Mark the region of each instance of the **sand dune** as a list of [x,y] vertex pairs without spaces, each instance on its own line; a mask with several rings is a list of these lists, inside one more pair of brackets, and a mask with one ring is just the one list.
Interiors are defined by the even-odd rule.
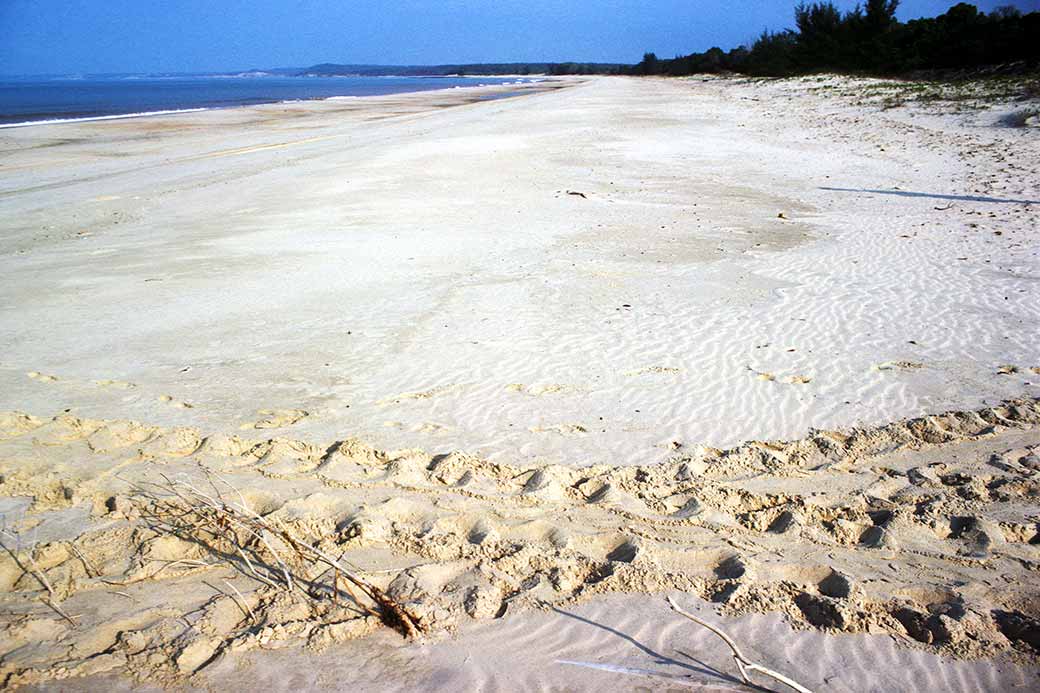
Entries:
[[[178,511],[146,493],[160,478],[185,478],[197,486],[229,489],[253,510],[360,569],[406,609],[432,638],[456,631],[467,622],[502,618],[534,608],[559,608],[603,594],[679,592],[715,603],[731,614],[780,612],[797,626],[851,633],[890,634],[904,645],[970,658],[1012,654],[1032,662],[1039,624],[1033,580],[1040,402],[1029,400],[977,411],[926,417],[873,429],[819,432],[807,439],[678,454],[667,464],[625,467],[511,467],[460,453],[433,456],[418,450],[380,451],[353,439],[324,444],[281,438],[255,443],[233,436],[61,415],[48,420],[13,412],[0,417],[5,493],[15,499],[4,515],[12,560],[4,564],[5,608],[16,617],[3,628],[11,648],[1,667],[9,685],[116,671],[156,681],[177,682],[217,660],[239,653],[303,641],[318,649],[371,633],[379,623],[348,602],[315,601],[245,571],[256,563],[275,576],[261,548],[243,564],[210,528],[177,524]],[[305,569],[311,595],[329,589],[330,572]],[[43,602],[25,599],[44,582],[53,588]]]
[[[875,81],[827,77],[785,81],[588,79],[540,83],[522,98],[480,101],[494,89],[247,108],[120,121],[19,128],[0,134],[0,511],[6,555],[0,556],[0,681],[10,686],[356,687],[360,689],[733,689],[731,661],[717,640],[665,610],[665,593],[731,629],[759,658],[820,690],[1011,688],[1036,686],[1040,624],[1036,576],[1040,428],[1036,224],[1040,171],[1034,132],[998,126],[1008,103],[954,112],[947,103],[890,108],[871,95]],[[198,524],[165,478],[229,494],[270,523],[345,561],[414,618],[426,640],[409,643],[340,592],[339,580],[299,555],[287,563],[259,538],[241,546]]]
[[[24,128],[0,135],[6,161],[20,167],[0,170],[5,252],[0,377],[12,406],[38,412],[69,406],[86,415],[231,430],[258,409],[307,411],[292,429],[318,439],[357,434],[382,447],[428,446],[434,421],[437,443],[511,463],[636,464],[667,457],[669,442],[731,446],[749,438],[799,437],[811,428],[873,424],[1036,393],[1028,368],[1040,366],[1034,333],[1040,312],[1028,278],[1036,273],[1031,205],[1005,201],[1037,199],[1040,165],[1023,144],[1031,134],[987,123],[999,114],[961,117],[864,106],[855,81],[788,81],[772,84],[617,80],[596,80],[523,98],[478,103],[458,95],[420,95],[244,109],[117,122]],[[136,388],[103,396],[90,381],[135,382]],[[588,435],[559,437],[533,430],[562,425],[582,427]],[[524,390],[560,384],[550,397],[516,397],[515,384]],[[918,363],[919,369],[876,369],[884,363]],[[1007,363],[1021,370],[997,377]]]

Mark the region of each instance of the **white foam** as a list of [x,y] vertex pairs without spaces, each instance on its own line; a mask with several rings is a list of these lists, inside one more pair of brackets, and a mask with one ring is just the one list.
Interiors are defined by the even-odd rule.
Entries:
[[113,120],[145,117],[205,111],[212,109],[204,108],[191,108],[187,109],[175,109],[133,113],[102,116],[96,116],[77,118],[53,119],[0,124],[0,129],[14,128],[41,125],[47,125],[67,123]]

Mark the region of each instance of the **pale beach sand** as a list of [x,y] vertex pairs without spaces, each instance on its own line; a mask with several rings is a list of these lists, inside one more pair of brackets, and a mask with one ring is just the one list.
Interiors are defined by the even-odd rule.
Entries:
[[[225,430],[251,425],[266,410],[303,410],[292,433],[320,440],[356,434],[381,447],[460,449],[507,462],[642,464],[668,458],[671,442],[719,446],[804,435],[810,428],[871,424],[1034,393],[1027,367],[1040,365],[1035,333],[1040,311],[1034,287],[1036,205],[899,195],[909,193],[1037,200],[1035,133],[845,106],[835,98],[798,96],[803,84],[748,87],[598,79],[565,91],[449,109],[421,111],[459,98],[454,93],[266,107],[120,122],[29,128],[5,133],[1,201],[4,207],[3,387],[11,403],[40,414],[72,407],[84,415]],[[1020,374],[996,376],[1005,363],[1023,367]],[[55,383],[25,376],[33,371],[57,377]],[[881,194],[824,189],[886,190]],[[887,368],[902,361],[922,368]]]
[[[1000,119],[1022,103],[889,103],[890,82],[826,77],[775,81],[594,78],[0,130],[0,413],[0,506],[9,554],[0,558],[0,682],[30,686],[338,687],[352,690],[739,689],[723,643],[666,609],[665,593],[731,631],[756,657],[816,690],[991,690],[1036,687],[1040,652],[1040,476],[1039,129],[1004,127]],[[168,531],[171,519],[134,486],[182,476],[222,475],[258,513],[351,563],[411,613],[428,635],[413,644],[328,592],[331,576],[296,565],[323,598],[280,590],[277,564],[262,581],[212,536]]]

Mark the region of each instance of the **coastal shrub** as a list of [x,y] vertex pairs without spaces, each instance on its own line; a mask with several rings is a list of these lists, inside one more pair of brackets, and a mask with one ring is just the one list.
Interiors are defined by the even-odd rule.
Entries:
[[642,61],[631,69],[631,73],[640,75],[733,72],[762,76],[781,76],[827,71],[864,74],[893,75],[917,71],[960,70],[1014,63],[1022,70],[1036,70],[1040,62],[1040,12],[1022,13],[1009,5],[986,14],[970,3],[958,3],[938,17],[915,19],[902,24],[896,17],[899,0],[869,0],[844,14],[831,2],[800,3],[794,7],[795,28],[776,32],[764,31],[751,46],[735,48],[727,52],[716,46],[704,52],[660,60],[654,53],[647,53]]

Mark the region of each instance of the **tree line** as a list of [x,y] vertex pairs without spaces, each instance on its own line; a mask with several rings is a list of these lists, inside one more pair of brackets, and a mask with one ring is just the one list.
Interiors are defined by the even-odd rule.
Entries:
[[1010,6],[1000,8],[986,15],[969,3],[959,3],[940,16],[901,22],[894,17],[900,0],[868,0],[865,4],[843,14],[832,2],[799,3],[795,8],[795,28],[776,32],[764,31],[752,45],[724,51],[716,46],[704,52],[664,60],[649,52],[629,73],[640,75],[685,75],[703,73],[733,72],[762,76],[783,76],[824,71],[887,75],[926,70],[952,70],[1020,62],[1035,68],[1040,61],[1040,12],[1025,14]]

